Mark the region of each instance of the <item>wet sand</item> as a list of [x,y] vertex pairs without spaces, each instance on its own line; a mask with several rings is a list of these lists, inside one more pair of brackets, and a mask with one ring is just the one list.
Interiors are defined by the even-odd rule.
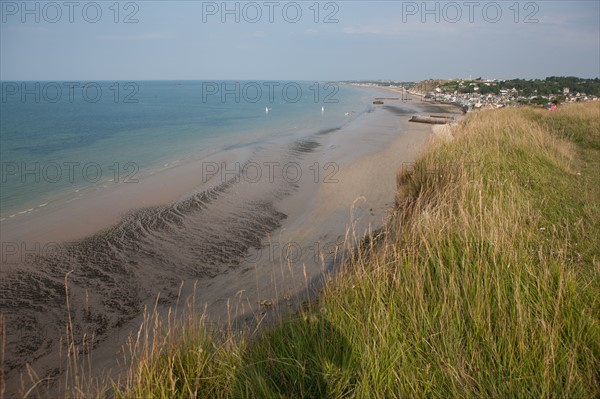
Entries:
[[135,209],[156,206],[183,198],[196,190],[208,190],[220,184],[219,176],[213,176],[202,169],[203,164],[225,163],[226,168],[233,168],[232,164],[246,160],[252,155],[251,148],[239,148],[169,169],[158,174],[144,177],[134,182],[123,182],[112,186],[109,182],[104,189],[92,189],[81,193],[67,202],[47,205],[44,209],[13,219],[7,219],[0,224],[0,231],[4,242],[35,242],[43,245],[51,242],[58,243],[80,239],[110,227],[115,224],[130,211]]
[[[176,305],[181,282],[183,298],[195,296],[195,309],[205,309],[209,321],[221,327],[233,320],[250,324],[295,308],[307,297],[318,291],[324,273],[335,269],[332,252],[345,240],[348,232],[360,238],[381,226],[394,201],[397,173],[416,158],[431,132],[431,126],[407,122],[412,115],[422,112],[445,112],[446,108],[419,103],[417,99],[407,103],[397,100],[387,100],[340,129],[304,135],[290,142],[264,143],[253,148],[237,149],[216,158],[177,167],[130,186],[123,186],[23,220],[18,225],[2,224],[3,241],[48,243],[61,242],[56,251],[16,264],[2,265],[0,285],[4,293],[0,306],[7,317],[7,339],[8,392],[16,392],[16,377],[25,362],[30,362],[40,378],[51,375],[60,376],[62,368],[57,356],[59,336],[63,333],[66,320],[64,274],[74,269],[69,280],[73,319],[77,327],[77,336],[94,333],[96,343],[92,355],[94,371],[98,376],[115,367],[115,354],[126,341],[128,334],[138,328],[144,305],[152,305],[160,292],[161,312]],[[209,162],[226,168],[230,173],[215,173],[208,181],[201,162]],[[236,162],[240,163],[239,174],[232,173]]]

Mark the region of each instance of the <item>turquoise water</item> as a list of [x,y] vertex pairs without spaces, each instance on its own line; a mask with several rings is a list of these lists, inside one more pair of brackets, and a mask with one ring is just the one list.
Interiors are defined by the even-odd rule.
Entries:
[[253,145],[264,140],[283,139],[299,134],[340,127],[351,119],[346,113],[352,111],[357,115],[369,108],[368,93],[363,89],[312,82],[143,81],[136,82],[3,82],[0,106],[0,219],[26,212],[90,187],[135,179],[162,169],[217,153],[232,147]]

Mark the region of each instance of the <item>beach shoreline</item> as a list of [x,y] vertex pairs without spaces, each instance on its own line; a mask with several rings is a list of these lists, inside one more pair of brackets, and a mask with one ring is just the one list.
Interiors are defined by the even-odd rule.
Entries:
[[[77,319],[84,332],[88,327],[96,332],[104,325],[93,353],[94,370],[114,370],[116,353],[126,341],[128,334],[138,329],[142,307],[152,305],[160,291],[162,312],[178,303],[182,306],[186,298],[195,297],[194,309],[204,309],[209,322],[222,326],[233,317],[250,323],[270,313],[275,314],[279,308],[294,309],[306,299],[305,291],[317,292],[325,270],[333,264],[325,261],[327,249],[344,240],[350,228],[358,238],[381,227],[393,203],[396,190],[396,174],[404,167],[409,167],[419,154],[431,132],[431,126],[407,122],[412,114],[438,109],[429,104],[408,104],[399,100],[390,100],[355,119],[343,128],[298,138],[276,157],[266,152],[230,153],[229,163],[244,158],[256,165],[297,165],[305,178],[296,180],[291,176],[271,181],[266,173],[256,181],[248,176],[233,184],[218,173],[212,179],[198,186],[198,163],[167,170],[161,178],[175,189],[158,192],[154,184],[136,185],[136,190],[148,190],[143,204],[149,211],[139,210],[147,220],[157,224],[152,212],[171,215],[182,214],[180,231],[171,226],[166,230],[152,231],[155,239],[180,241],[170,243],[166,250],[173,251],[166,265],[161,264],[159,248],[154,255],[129,257],[140,249],[122,238],[129,234],[133,222],[115,227],[115,222],[132,211],[133,198],[119,202],[121,208],[101,197],[96,198],[97,205],[108,207],[92,220],[77,216],[72,231],[59,222],[71,209],[65,208],[46,221],[46,226],[55,227],[49,234],[37,228],[35,239],[42,243],[49,239],[74,240],[97,232],[99,226],[109,231],[108,240],[128,249],[120,254],[126,258],[127,267],[115,267],[109,274],[118,288],[101,289],[93,296],[91,284],[82,280],[89,269],[99,274],[106,263],[118,262],[111,258],[104,259],[91,269],[80,261],[103,248],[94,246],[93,235],[86,239],[86,249],[76,254],[75,273],[71,289],[74,304],[85,297],[87,307],[94,310],[97,321],[90,323],[84,316]],[[239,230],[232,238],[244,240],[243,246],[233,244],[229,253],[218,246],[220,241],[198,243],[198,238],[213,231],[201,225],[215,223],[232,223],[216,231]],[[12,363],[36,358],[32,365],[40,376],[57,373],[56,354],[52,351],[37,350]],[[61,330],[60,295],[56,295],[56,301],[44,303],[44,307],[56,307],[45,320],[36,319],[31,326],[45,323],[46,334],[56,336]],[[215,260],[225,257],[226,261],[201,270],[182,267],[216,245]],[[180,242],[189,242],[198,246],[189,257],[176,257]],[[280,249],[300,249],[291,261]],[[125,303],[126,315],[120,318],[116,316]],[[189,197],[203,197],[190,205]],[[201,196],[207,192],[215,197],[211,200]],[[196,231],[196,235],[177,236],[190,231]],[[48,279],[57,285],[61,279],[53,277]],[[33,276],[40,271],[24,269]],[[188,218],[197,214],[202,216],[197,220]],[[15,239],[32,239],[17,235]],[[253,231],[266,225],[261,232]],[[60,235],[61,227],[66,234]]]

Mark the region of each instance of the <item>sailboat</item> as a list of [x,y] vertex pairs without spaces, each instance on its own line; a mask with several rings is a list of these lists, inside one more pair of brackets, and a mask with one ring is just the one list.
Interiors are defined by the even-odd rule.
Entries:
[[324,107],[321,108],[321,112],[323,115],[324,111]]
[[270,109],[267,107],[265,107],[265,112],[267,115]]

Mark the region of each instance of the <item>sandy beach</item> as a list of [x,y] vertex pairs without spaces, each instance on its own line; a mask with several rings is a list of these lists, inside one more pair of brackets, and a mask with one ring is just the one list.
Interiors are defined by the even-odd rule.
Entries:
[[[58,342],[66,321],[64,277],[70,270],[69,285],[72,315],[78,337],[93,334],[95,343],[91,354],[94,372],[98,375],[116,371],[115,356],[130,333],[138,328],[144,306],[153,304],[160,293],[160,311],[165,311],[193,295],[195,309],[205,309],[208,320],[220,329],[235,320],[236,325],[252,324],[294,309],[309,296],[317,292],[325,272],[335,270],[334,254],[349,234],[358,238],[381,227],[394,201],[397,173],[415,160],[431,133],[431,125],[407,122],[411,116],[419,113],[452,112],[451,108],[422,103],[415,97],[412,101],[386,100],[338,130],[324,131],[287,142],[268,143],[260,148],[234,149],[213,159],[206,159],[167,170],[133,185],[126,185],[52,209],[41,215],[32,214],[18,223],[2,223],[3,242],[56,243],[56,251],[24,261],[2,264],[2,288],[8,293],[2,306],[7,318],[7,340],[8,392],[15,391],[24,363],[30,363],[39,377],[60,376],[63,366],[58,357]],[[399,97],[398,91],[382,91],[392,97]]]

